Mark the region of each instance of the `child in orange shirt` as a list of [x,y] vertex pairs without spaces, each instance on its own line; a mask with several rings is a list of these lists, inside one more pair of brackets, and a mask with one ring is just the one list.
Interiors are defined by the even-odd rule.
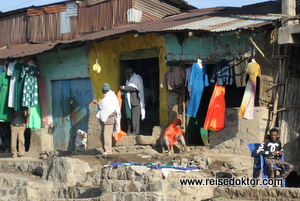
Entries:
[[184,151],[187,151],[185,140],[182,134],[181,127],[181,120],[179,119],[175,119],[171,125],[167,128],[162,136],[162,150],[164,150],[164,145],[166,145],[168,149],[168,153],[170,156],[171,152],[171,147],[177,144],[178,139],[179,139],[184,147]]

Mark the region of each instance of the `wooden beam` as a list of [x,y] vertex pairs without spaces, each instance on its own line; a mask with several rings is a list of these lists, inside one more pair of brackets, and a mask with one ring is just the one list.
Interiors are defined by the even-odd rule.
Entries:
[[264,58],[265,58],[268,63],[273,67],[273,65],[268,59],[262,51],[257,45],[251,37],[249,37],[249,38],[252,43],[263,57]]

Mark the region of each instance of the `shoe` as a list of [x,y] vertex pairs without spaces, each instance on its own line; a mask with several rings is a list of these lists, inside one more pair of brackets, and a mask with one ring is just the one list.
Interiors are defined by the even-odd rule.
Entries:
[[109,152],[106,151],[102,154],[105,155],[111,154],[113,153]]
[[12,158],[17,158],[17,156],[18,155],[14,154],[13,153]]
[[24,154],[20,154],[17,156],[21,157],[25,155]]

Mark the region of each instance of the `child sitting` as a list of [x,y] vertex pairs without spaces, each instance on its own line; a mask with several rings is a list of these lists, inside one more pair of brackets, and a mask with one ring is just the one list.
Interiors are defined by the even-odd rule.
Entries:
[[171,154],[172,146],[176,145],[178,140],[179,139],[184,147],[184,151],[187,151],[185,140],[182,134],[181,127],[181,120],[179,119],[175,119],[171,125],[167,128],[162,136],[162,149],[164,153],[164,145],[166,145],[168,149],[168,153],[169,155]]

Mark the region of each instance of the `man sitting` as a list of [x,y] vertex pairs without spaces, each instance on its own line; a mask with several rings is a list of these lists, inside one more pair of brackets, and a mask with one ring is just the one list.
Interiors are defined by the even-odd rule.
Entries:
[[281,156],[283,155],[283,150],[280,139],[279,138],[278,129],[274,128],[270,130],[270,134],[260,146],[257,151],[257,154],[263,154],[264,156],[265,162],[268,168],[268,174],[269,178],[273,178],[274,176],[274,167],[275,165],[279,167],[283,170],[278,178],[282,178],[284,179],[290,174],[294,167],[294,166],[288,163],[281,160]]

